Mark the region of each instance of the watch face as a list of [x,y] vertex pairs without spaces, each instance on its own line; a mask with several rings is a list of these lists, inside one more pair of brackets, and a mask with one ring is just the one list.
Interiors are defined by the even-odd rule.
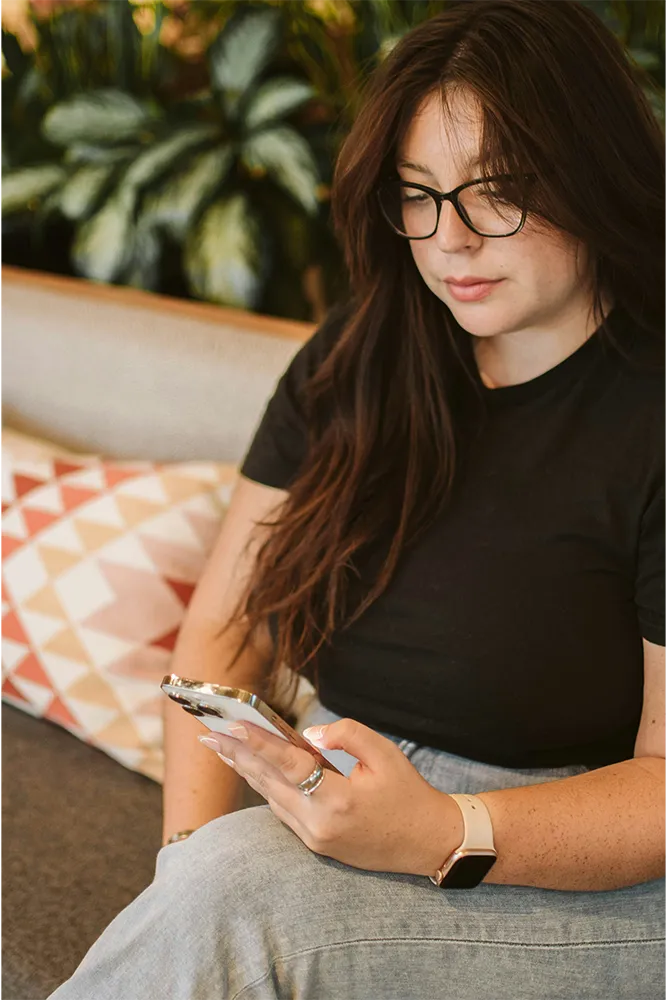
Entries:
[[489,855],[474,855],[470,854],[459,858],[445,877],[441,884],[441,888],[454,889],[473,888],[480,883],[496,861],[496,857]]

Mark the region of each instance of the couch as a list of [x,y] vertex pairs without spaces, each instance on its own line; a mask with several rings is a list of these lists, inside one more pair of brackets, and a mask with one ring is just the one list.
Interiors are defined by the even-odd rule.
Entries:
[[[3,425],[74,450],[122,458],[170,462],[196,459],[239,462],[278,378],[314,326],[125,289],[5,267],[3,273]],[[3,703],[2,759],[3,779],[3,925],[2,996],[7,1000],[36,1000],[47,996],[73,972],[86,951],[115,915],[151,882],[161,837],[161,785],[156,781],[127,767],[55,724]],[[258,801],[249,791],[246,805]]]

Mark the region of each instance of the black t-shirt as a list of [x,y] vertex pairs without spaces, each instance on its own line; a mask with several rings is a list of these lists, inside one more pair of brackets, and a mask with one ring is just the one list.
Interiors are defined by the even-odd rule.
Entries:
[[[471,441],[451,504],[401,559],[389,587],[358,619],[318,652],[319,696],[325,708],[384,731],[462,756],[506,767],[600,766],[631,757],[643,704],[643,638],[664,645],[664,371],[660,365],[629,363],[604,344],[597,333],[560,364],[526,383],[493,389],[479,385],[485,401],[483,428]],[[337,308],[298,352],[277,385],[241,467],[244,477],[287,490],[305,457],[306,431],[298,389],[321,361],[339,333],[344,309]],[[618,306],[609,317],[615,334],[630,349],[639,342],[631,322]]]

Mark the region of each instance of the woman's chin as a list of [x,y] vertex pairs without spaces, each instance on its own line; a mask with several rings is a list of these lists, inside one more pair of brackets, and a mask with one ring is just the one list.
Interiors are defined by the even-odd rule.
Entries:
[[457,324],[464,330],[472,336],[484,339],[493,337],[508,330],[508,325],[501,321],[497,311],[482,313],[472,316],[464,310],[458,310],[454,307],[449,308]]

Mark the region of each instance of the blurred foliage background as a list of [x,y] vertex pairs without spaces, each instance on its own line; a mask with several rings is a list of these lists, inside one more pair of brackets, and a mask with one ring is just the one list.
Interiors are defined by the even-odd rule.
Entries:
[[[317,321],[345,286],[344,268],[329,225],[329,191],[337,150],[357,111],[365,79],[406,31],[447,7],[451,0],[4,0],[2,7],[2,165],[3,261],[282,316]],[[637,68],[658,118],[664,123],[664,0],[584,0],[621,40]]]

